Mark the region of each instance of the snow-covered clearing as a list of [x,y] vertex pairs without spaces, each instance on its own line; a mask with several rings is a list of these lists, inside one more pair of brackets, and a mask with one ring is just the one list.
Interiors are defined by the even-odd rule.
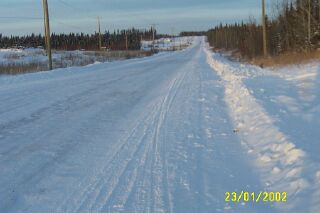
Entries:
[[[292,72],[285,70],[274,72],[232,62],[217,54],[209,52],[204,37],[193,38],[193,45],[182,51],[162,53],[152,57],[92,65],[84,67],[62,69],[49,72],[0,77],[0,201],[0,212],[203,212],[266,213],[270,212],[313,213],[320,209],[319,127],[319,65],[313,64]],[[287,203],[240,202],[230,203],[225,201],[225,192],[253,192],[268,191],[288,192]]]
[[[84,66],[90,64],[105,62],[110,62],[128,59],[133,58],[145,57],[150,55],[153,53],[146,51],[139,50],[121,51],[85,51],[80,50],[70,51],[56,50],[52,51],[53,65],[54,68],[62,68],[80,66]],[[47,70],[48,63],[48,59],[44,49],[39,48],[15,49],[0,49],[0,75],[11,74],[17,74],[22,73],[42,71]]]
[[[12,48],[10,49],[0,49],[0,63],[3,64],[25,64],[37,62],[38,63],[47,61],[47,57],[45,53],[45,50],[39,48],[35,48],[17,49]],[[85,55],[84,56],[85,51],[54,51],[53,54],[53,60],[62,60],[62,58],[65,62],[67,61],[67,57],[71,58],[71,57],[84,59]]]
[[153,48],[160,51],[170,51],[183,49],[191,45],[193,40],[192,37],[174,37],[170,38],[166,38],[156,39],[154,42],[149,40],[150,41],[143,40],[141,43],[141,49],[146,51],[150,51]]

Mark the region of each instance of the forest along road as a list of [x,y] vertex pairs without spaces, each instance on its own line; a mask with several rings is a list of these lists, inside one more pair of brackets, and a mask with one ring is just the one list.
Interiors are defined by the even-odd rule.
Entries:
[[187,212],[294,212],[295,209],[278,208],[282,204],[262,203],[229,203],[225,201],[225,192],[257,192],[266,190],[266,181],[265,172],[252,162],[257,161],[242,144],[243,139],[234,130],[234,117],[239,114],[230,112],[233,108],[225,92],[228,79],[221,70],[217,72],[208,63],[209,55],[204,37],[194,38],[192,46],[182,51],[160,54],[147,58],[100,64],[79,68],[70,68],[47,72],[0,78],[0,212]]

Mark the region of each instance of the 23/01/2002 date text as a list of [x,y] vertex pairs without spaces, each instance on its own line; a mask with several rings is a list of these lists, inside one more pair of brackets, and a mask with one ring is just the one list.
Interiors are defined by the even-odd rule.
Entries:
[[226,192],[225,195],[225,201],[228,202],[257,202],[255,203],[262,202],[287,202],[287,192],[261,192],[257,193],[253,192],[249,192],[241,191],[240,193],[234,192]]

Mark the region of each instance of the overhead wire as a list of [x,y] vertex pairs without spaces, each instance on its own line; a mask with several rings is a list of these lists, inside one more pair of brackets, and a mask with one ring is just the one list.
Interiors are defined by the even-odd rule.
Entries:
[[[52,16],[56,18],[51,19],[51,22],[60,24],[61,25],[62,25],[73,28],[74,29],[80,30],[80,31],[84,30],[81,28],[83,27],[77,26],[73,24],[66,23],[62,21],[53,14],[51,12],[51,16]],[[77,12],[82,14],[87,12],[87,10],[81,9],[77,7],[75,7],[71,4],[65,1],[61,0],[57,0],[57,2],[64,6],[65,6],[72,9]],[[93,17],[88,17],[91,18],[93,19]]]
[[69,24],[59,21],[52,21],[57,23],[58,23],[58,24],[73,28],[79,30],[83,30],[79,27],[71,24]]
[[[80,14],[87,13],[88,11],[88,9],[84,9],[77,7],[76,7],[69,3],[63,0],[57,0],[57,2],[74,10],[75,11],[82,13]],[[94,19],[97,17],[91,17],[89,18],[94,18]]]
[[[0,22],[19,22],[27,20],[37,20],[42,21],[43,17],[20,16],[0,16]],[[55,13],[51,13],[52,18],[50,22],[55,23],[76,29],[81,31],[84,28],[73,24],[66,23],[62,21],[53,14]],[[120,14],[117,16],[126,17],[133,17],[136,19],[144,22],[146,29],[151,23],[151,21],[140,15],[135,13],[132,13],[128,14]],[[63,0],[56,0],[55,2],[59,3],[64,6],[69,8],[77,12],[82,14],[84,13],[88,13],[88,10],[77,7]],[[93,17],[89,16],[88,18],[96,19],[96,17]],[[138,28],[143,26],[144,24],[139,24]]]
[[[138,20],[141,20],[147,24],[144,24],[148,26],[151,25],[153,22],[148,19],[147,21],[147,18],[142,16],[143,15],[139,15],[135,13],[131,13],[129,14],[124,14],[118,15],[116,16],[127,17],[134,17]],[[83,9],[78,7],[76,7],[73,5],[63,0],[57,0],[58,3],[59,1],[59,3],[72,9],[75,11],[83,13],[83,12],[87,13],[88,11],[87,9]],[[95,19],[97,18],[95,17],[89,17]]]
[[0,19],[21,19],[26,20],[24,19],[35,20],[40,20],[44,18],[38,17],[25,17],[19,16],[21,17],[17,16],[0,16]]

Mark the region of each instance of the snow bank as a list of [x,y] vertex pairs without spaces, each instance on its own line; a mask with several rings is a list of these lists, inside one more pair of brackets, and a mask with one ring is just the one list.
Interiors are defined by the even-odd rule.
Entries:
[[255,75],[262,75],[266,72],[258,69],[254,70],[252,66],[245,67],[245,65],[238,67],[232,65],[232,63],[225,63],[225,59],[221,58],[218,54],[212,53],[207,50],[207,61],[212,68],[219,74],[224,81],[225,85],[225,100],[229,108],[237,133],[241,139],[244,146],[255,160],[255,164],[259,170],[267,191],[286,191],[291,200],[289,205],[288,204],[278,206],[282,208],[293,208],[301,204],[303,199],[301,196],[310,186],[309,180],[303,176],[303,172],[306,161],[306,153],[302,150],[298,148],[274,125],[274,121],[252,95],[243,83],[242,78],[251,73]]

